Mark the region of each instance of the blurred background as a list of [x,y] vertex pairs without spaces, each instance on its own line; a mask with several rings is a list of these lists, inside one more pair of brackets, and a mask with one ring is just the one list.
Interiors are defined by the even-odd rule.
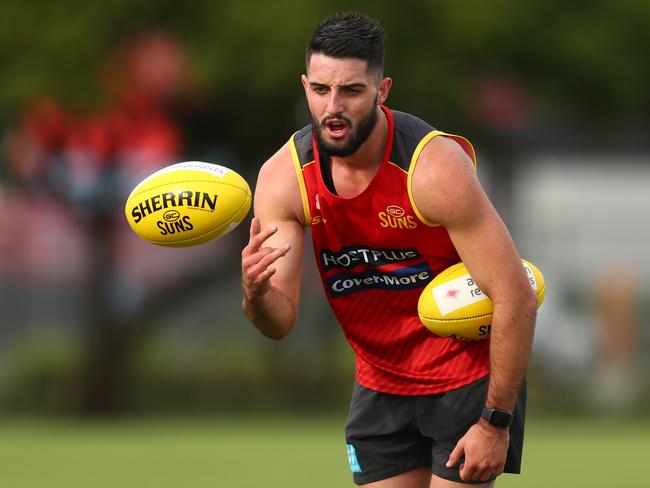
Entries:
[[610,486],[605,463],[597,462],[602,448],[614,451],[629,468],[617,478],[633,482],[644,479],[639,455],[650,446],[650,382],[646,376],[650,354],[650,62],[650,3],[642,0],[544,1],[413,0],[409,2],[315,0],[266,2],[262,1],[139,0],[31,2],[4,0],[0,8],[0,434],[1,486],[115,486],[312,486],[351,486],[344,447],[343,429],[353,375],[353,356],[327,306],[309,246],[306,253],[300,319],[295,331],[280,344],[264,338],[248,323],[240,309],[240,253],[247,240],[248,218],[235,232],[215,242],[189,249],[158,248],[136,238],[122,214],[126,196],[140,179],[166,164],[187,160],[209,161],[236,169],[254,187],[259,166],[309,120],[298,75],[304,72],[304,50],[313,30],[330,12],[355,9],[378,18],[386,30],[386,74],[395,80],[387,106],[418,115],[440,129],[468,137],[477,148],[480,177],[525,258],[538,265],[546,277],[547,297],[540,311],[529,379],[529,431],[522,477],[503,480],[504,486],[542,486],[550,480],[572,479],[566,486]]

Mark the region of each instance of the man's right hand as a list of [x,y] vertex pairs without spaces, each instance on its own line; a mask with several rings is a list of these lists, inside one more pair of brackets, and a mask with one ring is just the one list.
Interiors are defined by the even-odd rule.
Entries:
[[270,278],[275,274],[276,268],[272,266],[278,259],[286,255],[292,246],[286,244],[278,248],[263,246],[266,240],[277,232],[278,228],[274,226],[268,228],[262,231],[260,222],[257,218],[253,218],[250,227],[250,237],[247,245],[242,252],[242,277],[243,291],[245,299],[249,301],[268,292],[271,288]]

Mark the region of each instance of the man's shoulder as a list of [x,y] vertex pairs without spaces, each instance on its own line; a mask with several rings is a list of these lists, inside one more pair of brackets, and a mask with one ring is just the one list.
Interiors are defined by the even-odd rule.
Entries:
[[305,225],[303,206],[297,174],[297,170],[291,148],[292,141],[289,140],[263,164],[259,171],[255,193],[256,207],[256,213],[259,207],[264,207],[268,210],[272,208],[275,215],[283,220],[295,220]]
[[404,112],[392,110],[394,129],[393,145],[390,158],[392,163],[396,164],[406,171],[408,171],[413,156],[421,141],[430,133],[436,130],[429,124],[420,118],[411,114]]

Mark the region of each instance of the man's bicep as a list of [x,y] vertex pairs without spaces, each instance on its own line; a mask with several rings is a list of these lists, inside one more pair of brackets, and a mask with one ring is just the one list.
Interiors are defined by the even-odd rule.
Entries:
[[425,218],[433,222],[439,223],[446,228],[461,258],[479,286],[489,295],[491,291],[500,294],[508,282],[517,283],[523,276],[521,265],[517,251],[508,230],[487,196],[479,182],[471,162],[465,153],[454,142],[441,140],[436,142],[425,155],[422,166],[416,169],[414,176],[413,191],[414,197]]
[[468,182],[460,201],[464,202],[446,224],[451,239],[465,265],[480,289],[486,293],[496,304],[510,303],[519,299],[530,289],[522,265],[520,257],[512,238],[505,224],[479,184],[475,183],[478,189]]

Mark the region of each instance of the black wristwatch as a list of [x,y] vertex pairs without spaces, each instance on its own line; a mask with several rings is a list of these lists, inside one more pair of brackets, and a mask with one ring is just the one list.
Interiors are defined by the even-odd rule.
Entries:
[[513,414],[507,411],[494,408],[490,408],[484,407],[480,416],[491,424],[495,426],[504,428],[510,426],[514,417]]

